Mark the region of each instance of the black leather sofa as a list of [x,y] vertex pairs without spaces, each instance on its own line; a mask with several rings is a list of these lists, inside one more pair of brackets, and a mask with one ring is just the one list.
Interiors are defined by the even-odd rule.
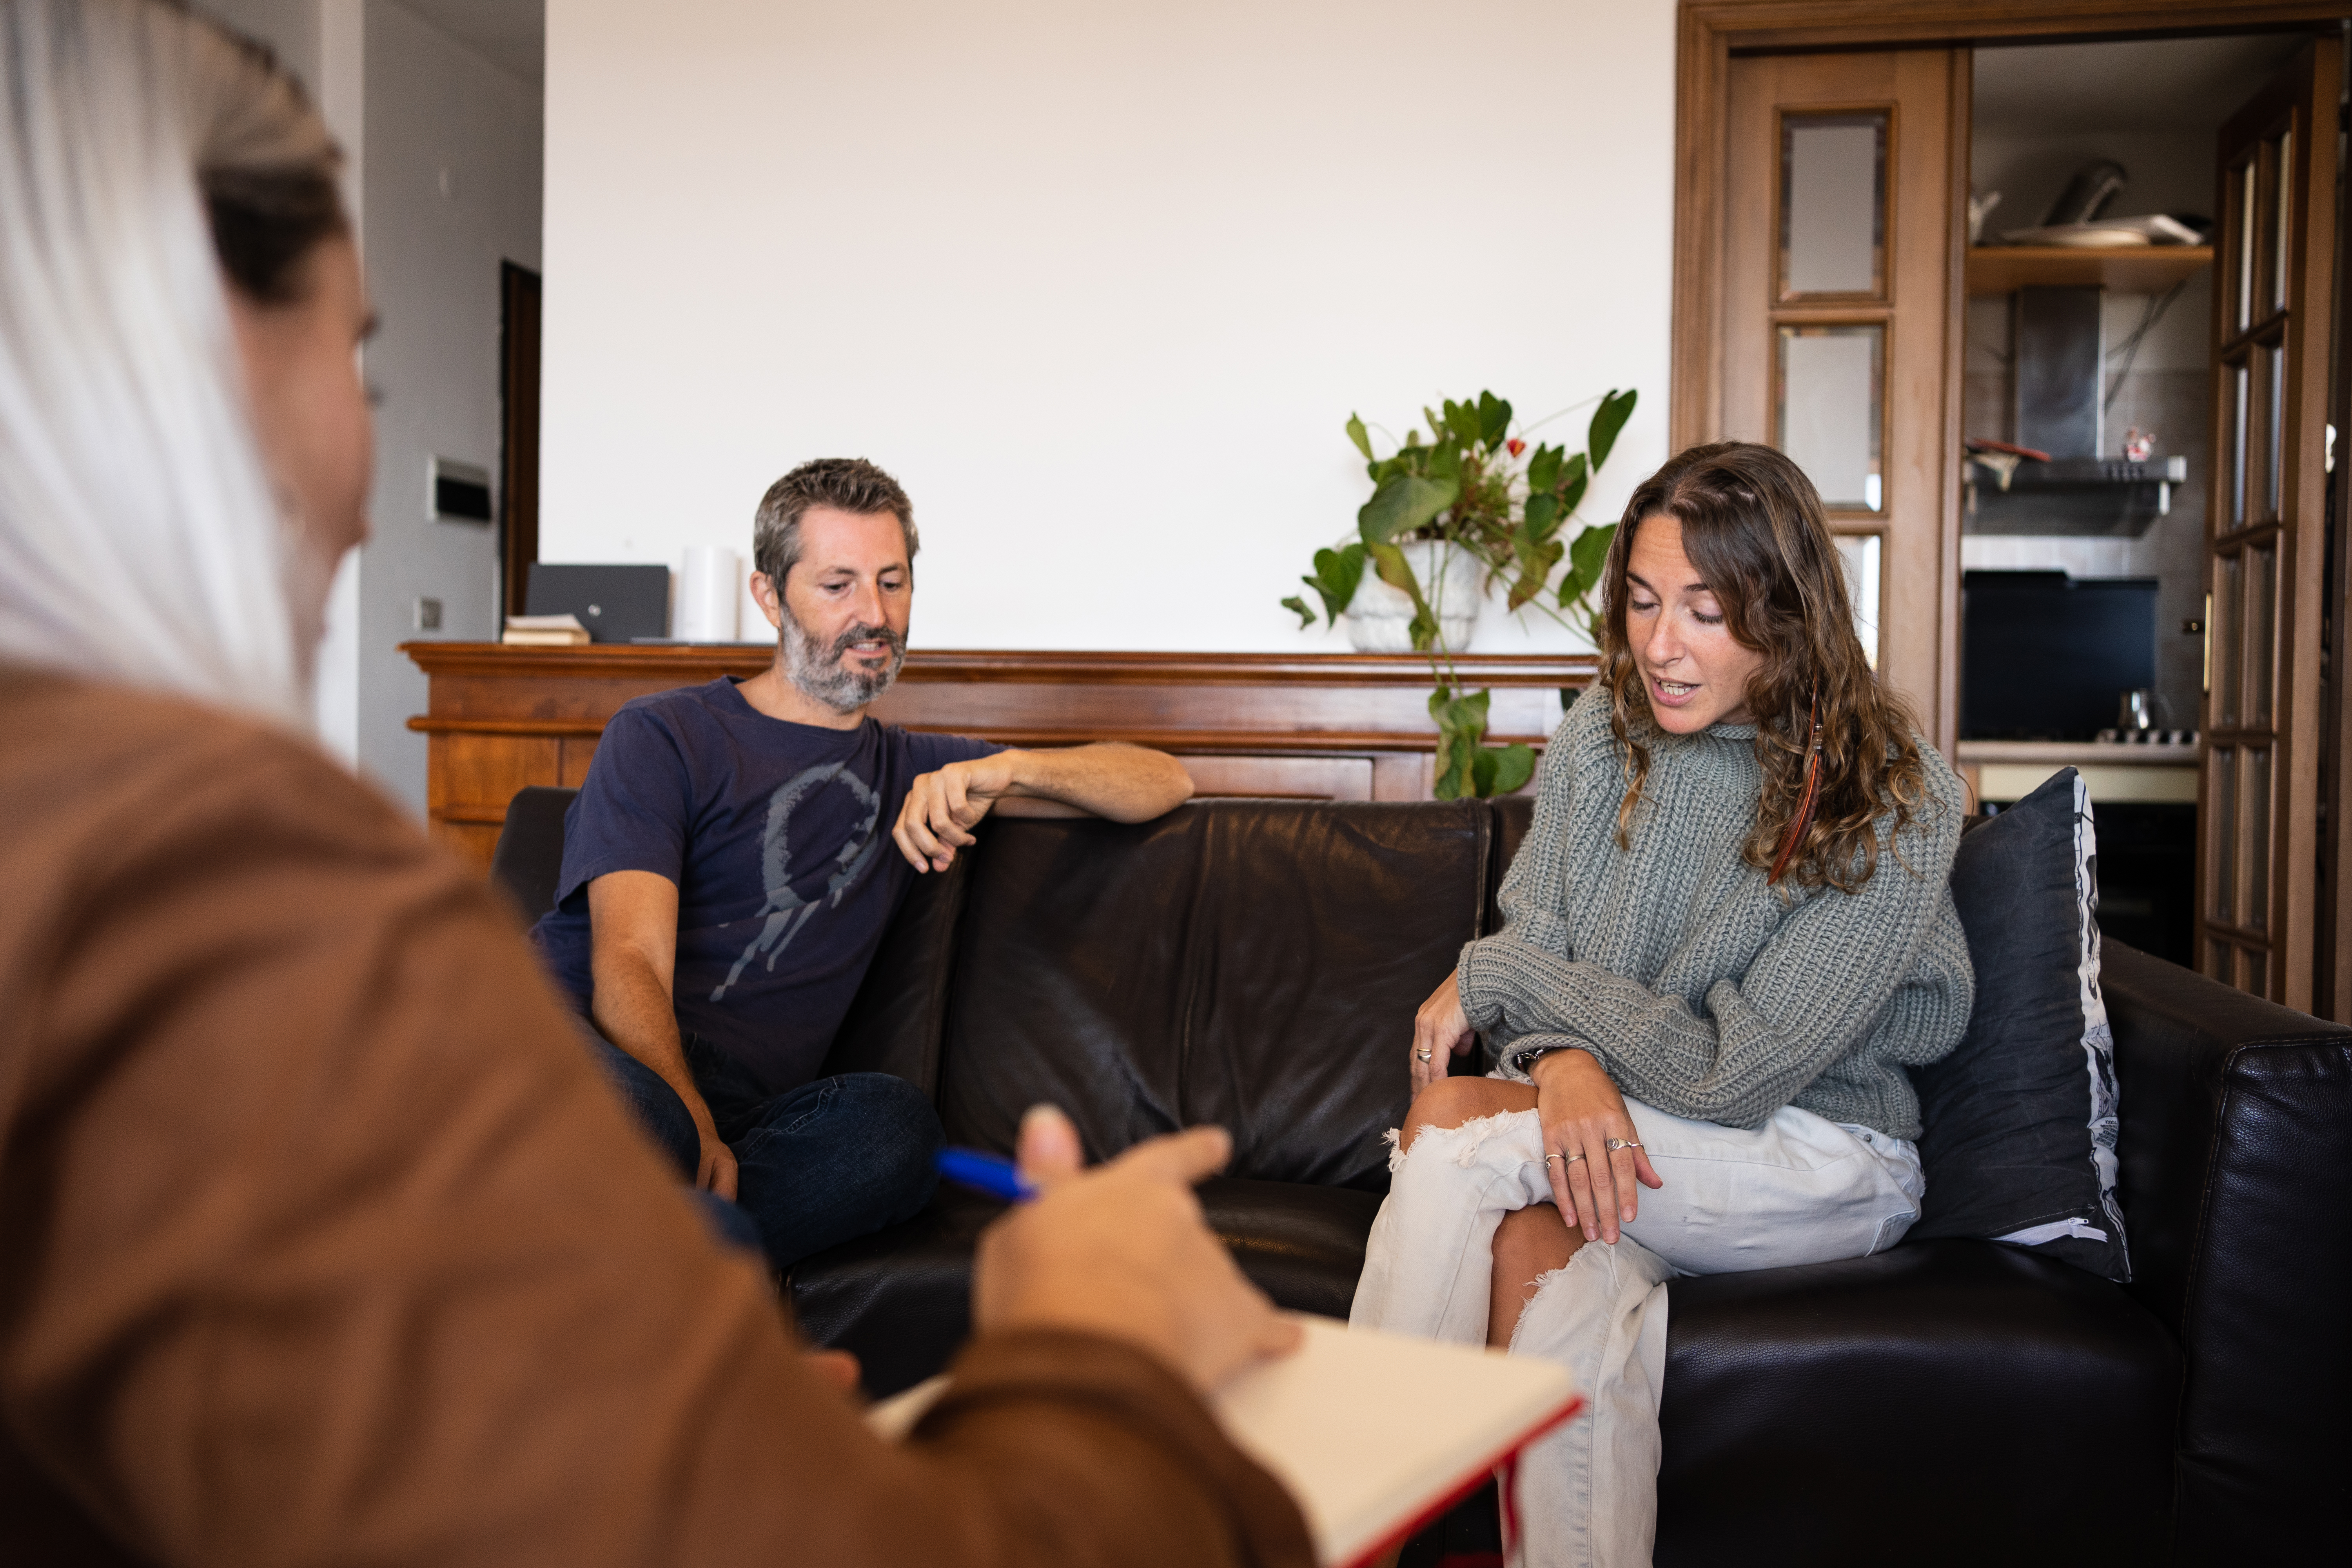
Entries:
[[[1852,1262],[1681,1280],[1672,1285],[1657,1563],[1810,1563],[1871,1552],[1901,1563],[2231,1562],[2345,1555],[2352,1533],[2352,1031],[2240,994],[2110,941],[2103,969],[2121,1086],[2121,1187],[2137,1277],[2127,1287],[1995,1243],[1930,1241]],[[1025,1106],[1050,1100],[1072,1112],[1096,1157],[1181,1124],[1216,1121],[1234,1132],[1232,1170],[1202,1190],[1207,1215],[1253,1278],[1287,1307],[1344,1317],[1386,1177],[1384,1135],[1405,1110],[1408,1020],[1467,939],[1495,924],[1495,889],[1528,819],[1528,802],[1395,805],[1210,800],[1139,827],[1087,819],[993,819],[950,873],[921,879],[898,913],[828,1068],[894,1071],[932,1092],[951,1141],[1003,1151]],[[967,1332],[971,1248],[997,1205],[946,1189],[916,1221],[803,1262],[787,1283],[803,1331],[861,1356],[872,1393],[891,1393],[939,1369]],[[531,790],[515,802],[499,872],[528,907],[545,907],[567,792]]]

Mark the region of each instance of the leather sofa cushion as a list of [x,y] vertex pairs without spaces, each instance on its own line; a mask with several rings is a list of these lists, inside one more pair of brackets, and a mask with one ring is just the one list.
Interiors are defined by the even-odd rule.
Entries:
[[[2135,1564],[2161,1559],[2181,1363],[2172,1336],[2119,1286],[2057,1260],[1983,1241],[1947,1240],[1907,1244],[1873,1257],[1815,1266],[1676,1279],[1669,1288],[1669,1334],[1663,1405],[1657,1568],[1736,1562],[1876,1560],[1927,1564],[2027,1561]],[[1946,1500],[1929,1514],[1920,1510],[1923,1496]],[[1759,1557],[1759,1542],[1781,1543]]]
[[[912,1221],[828,1250],[796,1265],[788,1283],[800,1330],[813,1341],[858,1354],[867,1393],[885,1397],[941,1370],[970,1333],[971,1263],[980,1231],[1003,1210],[996,1201],[944,1186],[929,1206]],[[1216,1177],[1199,1188],[1204,1215],[1249,1277],[1284,1308],[1340,1318],[1347,1316],[1379,1195],[1349,1189]]]
[[1391,804],[1206,800],[1140,826],[1059,817],[992,820],[972,852],[940,1057],[940,1108],[950,1142],[1008,1152],[1024,1110],[1050,1100],[1073,1114],[1092,1160],[1179,1127],[1213,1121],[1233,1131],[1235,1176],[1385,1190],[1385,1132],[1399,1124],[1410,1097],[1406,1059],[1412,1014],[1477,930],[1490,870],[1490,814],[1484,803]]

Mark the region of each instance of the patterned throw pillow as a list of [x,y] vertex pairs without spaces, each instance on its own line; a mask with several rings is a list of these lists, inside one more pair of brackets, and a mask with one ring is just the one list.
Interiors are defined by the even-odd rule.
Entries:
[[2116,1197],[2117,1101],[2112,1037],[2099,987],[2095,837],[2089,792],[2071,767],[1962,837],[1950,883],[1976,972],[1976,1002],[1967,1033],[1951,1056],[1911,1074],[1921,1100],[1924,1131],[1918,1142],[1927,1180],[1923,1213],[1910,1237],[1977,1237],[2029,1247],[2120,1281],[2130,1274],[2122,1212]]

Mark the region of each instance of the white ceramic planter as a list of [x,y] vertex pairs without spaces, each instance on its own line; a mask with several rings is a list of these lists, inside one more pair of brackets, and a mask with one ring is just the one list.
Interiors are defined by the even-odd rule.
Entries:
[[[1441,640],[1448,651],[1466,650],[1482,604],[1480,563],[1466,551],[1441,541],[1411,542],[1401,547],[1430,607],[1438,619]],[[1345,617],[1350,645],[1356,651],[1402,653],[1414,652],[1409,631],[1414,609],[1409,595],[1381,581],[1370,563]]]

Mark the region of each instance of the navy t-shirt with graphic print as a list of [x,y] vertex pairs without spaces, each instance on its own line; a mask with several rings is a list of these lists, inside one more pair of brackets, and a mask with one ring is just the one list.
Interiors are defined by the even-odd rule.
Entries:
[[533,930],[556,979],[587,1016],[593,990],[587,883],[612,871],[644,870],[670,879],[680,889],[674,1003],[682,1034],[700,1037],[745,1066],[773,1094],[813,1081],[898,902],[916,874],[890,837],[912,780],[952,762],[992,754],[1002,748],[965,737],[914,733],[868,719],[848,731],[798,724],[759,714],[726,678],[629,701],[607,723],[584,784],[569,809],[556,906]]

